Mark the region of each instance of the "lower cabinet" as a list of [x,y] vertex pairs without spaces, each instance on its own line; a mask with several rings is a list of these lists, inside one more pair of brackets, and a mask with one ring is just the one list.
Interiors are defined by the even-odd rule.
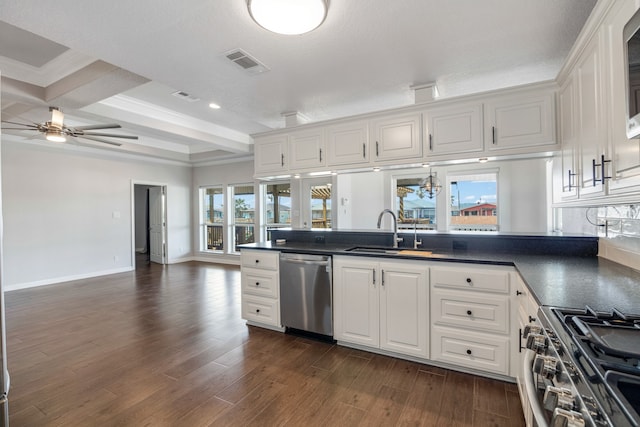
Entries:
[[242,250],[241,255],[241,310],[243,319],[271,328],[280,328],[279,281],[279,252],[260,250]]
[[334,256],[334,317],[335,329],[334,338],[340,342],[357,344],[403,354],[425,358],[429,358],[428,267],[424,262],[403,260],[393,261],[382,261],[378,258],[352,257]]

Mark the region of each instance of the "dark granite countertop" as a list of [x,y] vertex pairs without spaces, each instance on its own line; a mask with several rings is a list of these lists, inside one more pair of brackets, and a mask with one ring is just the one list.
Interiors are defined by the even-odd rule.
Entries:
[[640,313],[640,272],[600,257],[594,256],[533,255],[508,253],[467,251],[463,252],[439,250],[429,257],[414,256],[354,253],[346,250],[357,244],[334,244],[328,245],[300,242],[289,242],[282,244],[265,242],[240,246],[247,249],[277,250],[290,253],[297,252],[302,253],[378,257],[396,259],[411,259],[434,262],[450,262],[514,266],[541,305],[583,308],[586,304],[599,311],[607,311],[614,307],[628,313]]

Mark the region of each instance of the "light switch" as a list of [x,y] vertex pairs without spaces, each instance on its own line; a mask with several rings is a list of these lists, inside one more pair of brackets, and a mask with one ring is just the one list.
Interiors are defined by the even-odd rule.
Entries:
[[121,215],[119,211],[113,211],[112,215],[113,219],[119,219]]

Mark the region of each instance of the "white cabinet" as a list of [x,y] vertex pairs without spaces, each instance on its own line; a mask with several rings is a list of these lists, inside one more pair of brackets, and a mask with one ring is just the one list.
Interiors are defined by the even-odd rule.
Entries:
[[323,167],[326,163],[325,134],[323,128],[312,128],[291,132],[289,135],[289,168],[294,171]]
[[431,342],[431,359],[498,374],[510,375],[511,310],[510,281],[510,271],[482,266],[460,265],[458,266],[435,266],[431,268],[431,309],[432,319]]
[[334,337],[340,342],[357,344],[403,354],[426,358],[429,356],[428,343],[429,324],[428,319],[428,268],[423,261],[380,261],[376,258],[334,256],[334,316],[335,328]]
[[556,159],[558,169],[557,173],[559,178],[557,184],[556,192],[560,196],[554,201],[573,200],[578,197],[578,187],[577,183],[579,174],[578,168],[577,149],[578,139],[576,133],[576,116],[578,107],[576,104],[576,86],[573,76],[569,76],[560,89],[558,97],[559,99],[559,122],[561,149],[560,154]]
[[429,110],[424,115],[425,128],[424,133],[427,144],[427,157],[449,154],[457,154],[483,151],[482,110],[482,104],[476,104],[456,105]]
[[288,140],[287,135],[274,135],[256,139],[254,143],[254,165],[256,175],[261,175],[273,173],[277,174],[288,171]]
[[414,160],[419,161],[422,155],[422,147],[420,135],[421,114],[417,113],[407,113],[405,114],[388,116],[372,120],[371,125],[372,155],[374,161],[380,162],[416,159]]
[[369,135],[368,122],[364,121],[358,121],[329,125],[327,128],[327,166],[356,165],[369,163]]
[[489,151],[510,150],[519,149],[528,151],[535,147],[544,145],[551,146],[556,145],[555,130],[555,108],[553,92],[549,91],[542,93],[521,93],[514,95],[490,99],[485,104],[485,137],[486,145]]
[[578,137],[580,141],[580,172],[578,176],[579,190],[580,197],[590,196],[599,196],[604,194],[606,185],[603,185],[602,171],[604,170],[606,175],[609,168],[607,164],[603,165],[602,160],[606,160],[605,127],[603,121],[605,117],[605,105],[603,101],[602,82],[603,53],[602,30],[598,32],[587,46],[575,68],[574,77],[577,81],[577,113]]
[[262,250],[249,250],[243,249],[241,253],[241,306],[242,318],[251,322],[261,325],[274,328],[280,328],[279,281],[279,252]]

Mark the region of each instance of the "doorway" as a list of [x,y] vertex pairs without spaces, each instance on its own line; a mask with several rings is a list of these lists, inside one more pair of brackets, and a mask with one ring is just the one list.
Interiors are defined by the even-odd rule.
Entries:
[[134,256],[134,268],[140,264],[145,265],[152,263],[163,264],[167,263],[166,236],[166,185],[134,183],[132,192],[133,202],[133,213],[132,217],[133,233],[132,245]]

